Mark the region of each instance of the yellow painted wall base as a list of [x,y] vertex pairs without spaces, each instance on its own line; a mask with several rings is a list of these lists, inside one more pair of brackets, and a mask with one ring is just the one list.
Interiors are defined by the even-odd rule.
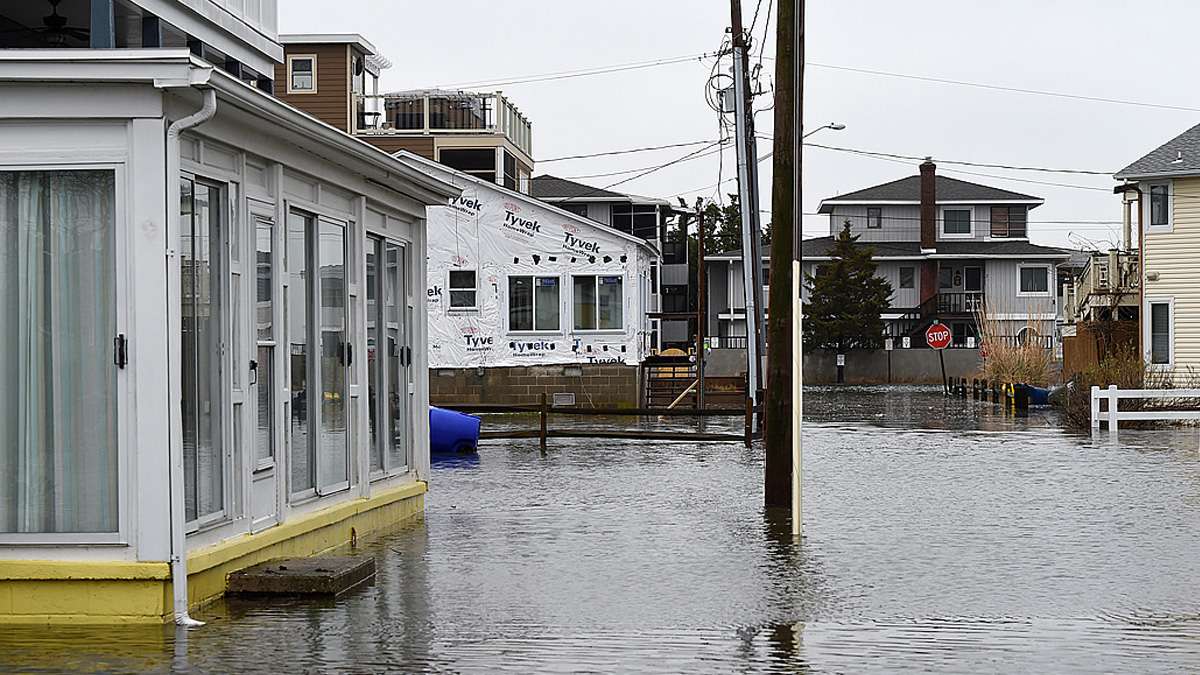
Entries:
[[[91,562],[0,560],[0,623],[89,623],[93,624],[164,623],[172,618],[172,590],[169,565],[165,562]],[[314,556],[350,543],[352,529],[359,538],[383,531],[424,510],[425,483],[419,482],[388,490],[371,497],[332,505],[254,534],[239,535],[206,548],[188,552],[189,604],[194,608],[223,596],[227,574],[274,558]]]

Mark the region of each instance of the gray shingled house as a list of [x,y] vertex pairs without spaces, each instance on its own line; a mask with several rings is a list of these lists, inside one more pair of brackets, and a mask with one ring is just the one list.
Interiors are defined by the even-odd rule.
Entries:
[[[847,223],[861,246],[872,246],[878,275],[890,281],[893,291],[890,309],[884,316],[887,335],[898,339],[910,335],[912,346],[924,346],[923,331],[935,318],[952,327],[955,347],[966,347],[978,337],[977,313],[984,308],[997,331],[1007,339],[1033,341],[1050,348],[1055,341],[1058,288],[1055,266],[1068,260],[1071,251],[1033,244],[1029,242],[1028,212],[1044,203],[1042,198],[937,175],[933,162],[925,161],[919,174],[825,199],[817,211],[829,217],[829,236],[803,240],[803,270],[810,275],[821,275],[836,236]],[[708,264],[708,329],[721,346],[744,347],[745,321],[740,251],[705,257]]]

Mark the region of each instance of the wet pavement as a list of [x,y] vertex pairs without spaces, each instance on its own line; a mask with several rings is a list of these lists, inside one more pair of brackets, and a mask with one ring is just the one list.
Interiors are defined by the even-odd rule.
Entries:
[[[1200,454],[1196,430],[1122,431],[1118,442],[1060,431],[1050,412],[1015,420],[987,404],[943,399],[935,389],[843,387],[806,389],[805,537],[796,543],[786,520],[761,509],[762,448],[744,449],[739,442],[702,444],[552,439],[548,457],[539,457],[536,441],[488,442],[477,460],[435,465],[426,516],[364,547],[377,557],[378,579],[338,601],[223,601],[197,613],[208,625],[184,634],[169,628],[0,628],[0,671],[361,672],[890,672],[905,671],[1161,672],[1200,671]],[[708,430],[740,431],[741,419],[707,423]],[[646,421],[647,428],[697,428],[697,423]]]

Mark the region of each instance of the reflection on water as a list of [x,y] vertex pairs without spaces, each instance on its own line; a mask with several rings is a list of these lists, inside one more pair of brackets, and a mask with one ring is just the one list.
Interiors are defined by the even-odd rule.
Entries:
[[[794,672],[1200,670],[1200,600],[1192,589],[1200,553],[1200,464],[1195,430],[1122,432],[1119,443],[1059,432],[1049,412],[1015,420],[989,405],[944,399],[934,389],[897,388],[816,388],[806,391],[806,536],[793,541],[785,515],[761,510],[762,449],[732,444],[697,444],[551,439],[549,456],[539,456],[536,440],[485,443],[478,458],[435,464],[427,515],[364,547],[379,562],[376,582],[334,602],[223,601],[198,613],[209,624],[180,638],[174,628],[86,629],[5,628],[0,634],[0,670],[235,672],[239,671],[662,672]],[[693,421],[643,419],[646,428],[695,428]],[[738,431],[741,420],[708,420],[708,429]],[[580,426],[612,423],[585,417]]]

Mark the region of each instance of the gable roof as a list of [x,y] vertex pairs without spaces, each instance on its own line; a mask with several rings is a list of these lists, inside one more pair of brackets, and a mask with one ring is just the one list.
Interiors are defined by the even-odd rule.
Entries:
[[1192,127],[1125,167],[1115,174],[1116,179],[1123,179],[1158,176],[1200,174],[1200,124]]
[[631,196],[598,188],[550,175],[544,175],[532,177],[530,192],[534,197],[545,200],[551,200],[585,198],[596,201],[633,201]]
[[557,215],[625,240],[636,243],[648,249],[658,256],[659,252],[655,246],[647,240],[621,231],[592,219],[576,214],[550,203],[505,187],[494,182],[482,179],[405,150],[400,150],[393,155],[397,160],[406,165],[426,172],[432,175],[439,172],[445,175],[494,190],[514,199],[551,211]]
[[[1034,207],[1044,202],[1042,198],[944,176],[936,175],[935,180],[937,202],[973,202],[984,203],[1001,201],[1008,202],[1024,202]],[[831,206],[840,203],[853,202],[908,203],[916,204],[920,202],[920,175],[914,175],[822,200],[818,213],[832,213]]]

